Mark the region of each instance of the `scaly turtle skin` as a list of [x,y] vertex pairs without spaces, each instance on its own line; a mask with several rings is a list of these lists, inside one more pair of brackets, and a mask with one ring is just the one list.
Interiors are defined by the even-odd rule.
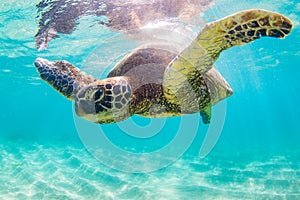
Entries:
[[135,114],[147,117],[165,117],[200,112],[203,118],[204,123],[210,123],[210,107],[223,99],[232,95],[232,90],[225,80],[213,66],[214,63],[222,51],[234,46],[242,45],[264,36],[283,38],[291,32],[292,22],[280,14],[263,10],[250,10],[240,12],[205,26],[192,43],[178,55],[164,49],[155,47],[147,47],[135,50],[123,58],[109,74],[105,80],[99,80],[87,75],[66,61],[51,62],[41,58],[36,59],[35,64],[42,78],[63,95],[75,102],[76,113],[80,116],[95,123],[114,123],[125,119]]

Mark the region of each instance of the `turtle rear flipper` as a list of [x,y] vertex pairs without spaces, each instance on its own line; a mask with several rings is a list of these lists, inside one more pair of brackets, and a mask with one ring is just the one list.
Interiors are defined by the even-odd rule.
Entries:
[[234,46],[242,45],[248,43],[265,36],[279,38],[283,38],[290,33],[293,25],[291,21],[286,17],[280,14],[264,10],[247,10],[232,15],[222,19],[206,25],[191,44],[186,49],[182,51],[180,55],[171,62],[166,71],[164,78],[164,91],[166,96],[171,102],[176,103],[176,93],[178,85],[182,85],[186,78],[193,77],[200,73],[203,74],[210,70],[222,51]]
[[200,114],[202,118],[203,123],[206,124],[210,124],[211,118],[212,116],[211,111],[211,107],[207,107],[201,111],[200,110]]

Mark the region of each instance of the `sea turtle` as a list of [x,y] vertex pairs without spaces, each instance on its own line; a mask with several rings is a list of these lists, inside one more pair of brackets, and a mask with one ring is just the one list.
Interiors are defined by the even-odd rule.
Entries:
[[290,33],[293,25],[289,19],[280,14],[264,10],[246,10],[206,25],[190,45],[177,55],[163,48],[145,47],[137,49],[126,56],[115,66],[104,80],[99,80],[82,72],[77,68],[66,61],[60,61],[52,62],[38,57],[34,63],[42,78],[63,95],[71,100],[75,100],[75,107],[77,115],[96,123],[114,123],[125,119],[135,114],[147,117],[165,117],[200,112],[205,123],[209,123],[211,116],[210,110],[212,106],[223,99],[232,95],[233,91],[224,79],[213,66],[222,51],[234,46],[242,45],[264,36],[283,38]]

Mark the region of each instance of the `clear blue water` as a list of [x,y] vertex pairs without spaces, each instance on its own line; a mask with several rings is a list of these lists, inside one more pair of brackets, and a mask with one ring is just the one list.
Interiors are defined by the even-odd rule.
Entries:
[[[150,120],[137,117],[118,125],[105,125],[100,127],[104,135],[113,144],[129,154],[119,154],[104,146],[98,152],[88,147],[77,118],[73,114],[72,102],[68,101],[41,80],[33,65],[35,57],[45,57],[49,59],[64,59],[91,73],[107,73],[120,56],[134,45],[119,35],[108,30],[86,25],[91,23],[91,18],[82,21],[74,33],[52,41],[48,50],[39,52],[35,48],[33,37],[37,30],[36,1],[18,1],[0,2],[0,73],[1,110],[0,143],[0,199],[7,199],[300,199],[300,93],[299,76],[300,44],[300,4],[295,1],[277,0],[273,1],[221,0],[206,11],[203,16],[206,21],[212,21],[238,11],[253,8],[261,8],[279,12],[289,17],[294,23],[295,27],[290,36],[283,40],[264,38],[246,46],[233,48],[223,53],[215,65],[234,89],[235,94],[226,100],[226,109],[224,126],[215,146],[204,159],[199,157],[199,150],[210,127],[202,124],[197,116],[190,116],[167,119]],[[146,153],[158,152],[173,141],[182,121],[188,124],[181,142],[186,145],[183,155],[177,154],[180,144],[172,149],[167,156],[172,156],[170,164],[165,154],[159,154],[151,160],[135,160],[128,156],[134,154],[141,158]],[[155,130],[156,135],[149,137],[156,126],[163,126],[161,131]],[[136,128],[128,127],[129,122],[134,124]],[[184,139],[192,137],[188,142],[184,143]],[[134,137],[127,134],[134,131]],[[87,125],[90,130],[96,127]],[[173,151],[176,159],[172,160]],[[118,161],[125,165],[120,167]],[[140,172],[144,173],[130,173],[130,171]],[[197,131],[193,133],[196,124]],[[139,133],[141,138],[135,138]],[[134,170],[129,169],[131,165]]]

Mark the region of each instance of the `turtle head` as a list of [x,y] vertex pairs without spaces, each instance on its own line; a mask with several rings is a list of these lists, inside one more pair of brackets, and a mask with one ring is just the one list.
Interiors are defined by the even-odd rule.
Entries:
[[126,78],[124,77],[115,77],[111,78],[108,78],[104,80],[100,80],[86,86],[80,89],[76,95],[75,100],[75,108],[77,115],[86,119],[93,122],[103,124],[118,122],[127,118],[131,115],[129,106],[132,93],[131,92],[131,88]]
[[233,94],[233,90],[219,72],[214,68],[213,68],[204,74],[205,81],[209,89],[211,103],[209,104],[214,105],[220,101],[232,95]]

